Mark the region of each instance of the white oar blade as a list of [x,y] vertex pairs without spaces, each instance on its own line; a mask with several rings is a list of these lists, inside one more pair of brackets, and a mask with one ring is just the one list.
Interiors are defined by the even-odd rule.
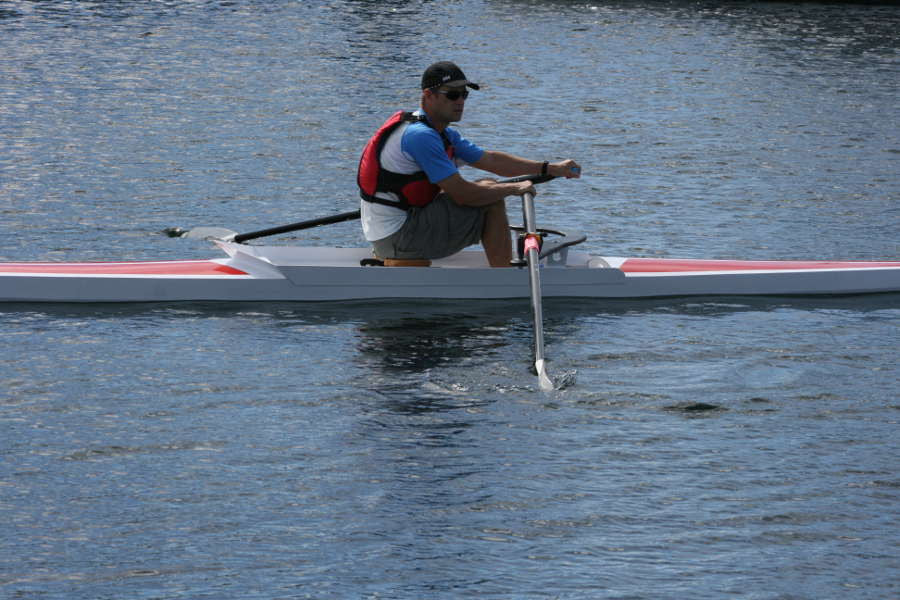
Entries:
[[539,385],[542,391],[551,391],[555,389],[555,386],[553,382],[550,378],[546,370],[545,360],[541,359],[535,360],[535,367],[539,380]]
[[227,228],[217,227],[197,227],[181,235],[181,237],[192,239],[212,239],[228,241],[234,238],[238,233]]

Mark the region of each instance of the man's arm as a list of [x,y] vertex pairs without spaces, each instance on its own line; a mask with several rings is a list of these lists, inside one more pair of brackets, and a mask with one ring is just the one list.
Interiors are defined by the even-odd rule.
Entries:
[[[495,151],[485,151],[478,161],[471,163],[476,168],[505,177],[522,175],[541,174],[544,163],[523,158],[503,152]],[[551,176],[572,178],[580,176],[580,168],[575,161],[570,159],[553,163],[549,163],[547,171]]]
[[[484,206],[492,204],[510,196],[520,196],[528,192],[535,194],[534,186],[529,182],[501,183],[488,179],[469,181],[463,178],[458,172],[436,183],[458,204],[472,206]],[[493,151],[484,151],[482,158],[470,164],[479,169],[505,177],[540,174],[543,167],[543,163],[526,159],[503,152]],[[576,162],[571,159],[548,164],[548,174],[558,177],[580,177],[580,168]]]
[[533,185],[528,181],[512,183],[501,183],[487,179],[475,181],[465,180],[458,172],[436,183],[458,204],[477,207],[490,205],[502,200],[509,196],[522,195],[528,192],[535,193]]

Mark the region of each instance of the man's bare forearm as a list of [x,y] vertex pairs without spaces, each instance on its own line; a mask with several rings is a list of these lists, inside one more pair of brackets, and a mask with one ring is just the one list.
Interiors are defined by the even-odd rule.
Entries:
[[521,175],[540,174],[543,163],[527,159],[503,152],[497,151],[485,151],[481,159],[472,165],[479,169],[490,172],[503,177],[509,177]]
[[444,192],[448,194],[457,204],[478,207],[491,205],[504,200],[507,196],[521,195],[528,191],[535,192],[531,182],[502,183],[487,179],[472,181],[467,181],[457,173],[438,183]]
[[[485,206],[501,201],[510,196],[520,196],[530,189],[534,190],[529,182],[505,183],[498,182],[488,179],[483,179],[475,182],[470,182],[474,188],[471,193],[465,195],[461,199],[461,203],[470,206]],[[455,198],[452,194],[451,197]]]
[[555,177],[576,178],[580,176],[580,166],[574,161],[570,159],[554,162],[541,162],[527,159],[503,152],[495,151],[485,151],[481,159],[471,165],[477,168],[505,177],[524,175],[548,174]]

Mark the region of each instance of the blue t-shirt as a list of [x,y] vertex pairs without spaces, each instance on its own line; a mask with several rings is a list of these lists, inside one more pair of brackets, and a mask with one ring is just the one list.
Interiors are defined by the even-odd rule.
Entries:
[[[431,183],[436,183],[458,172],[457,164],[447,156],[440,134],[433,128],[420,121],[409,125],[404,132],[401,142],[401,150],[413,158],[418,165],[426,174]],[[459,132],[451,128],[446,128],[444,132],[454,149],[454,158],[470,164],[476,162],[483,156],[484,150],[461,136]]]

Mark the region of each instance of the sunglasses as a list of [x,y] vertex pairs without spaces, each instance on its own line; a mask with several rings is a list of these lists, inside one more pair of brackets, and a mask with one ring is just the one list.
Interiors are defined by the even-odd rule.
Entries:
[[435,90],[436,92],[441,94],[445,96],[449,101],[455,101],[461,98],[465,100],[469,95],[469,91],[464,89],[465,90]]

